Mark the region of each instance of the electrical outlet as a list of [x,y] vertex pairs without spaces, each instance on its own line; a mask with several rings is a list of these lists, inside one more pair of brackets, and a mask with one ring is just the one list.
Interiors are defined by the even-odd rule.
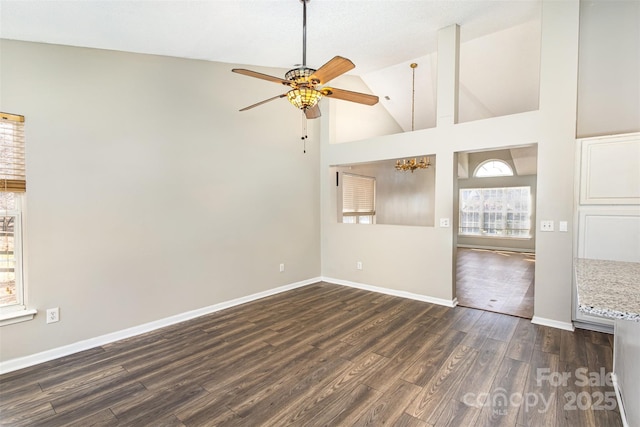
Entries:
[[449,227],[450,225],[449,218],[440,218],[440,227]]
[[57,307],[55,308],[47,309],[46,312],[46,323],[54,323],[59,321],[59,308]]
[[279,266],[279,270],[280,272],[284,272],[285,270],[285,264],[283,263],[282,262]]
[[554,231],[554,221],[552,220],[544,220],[539,224],[541,224],[540,231],[545,232],[550,232]]
[[361,261],[357,261],[356,266],[357,270],[363,270],[363,263]]

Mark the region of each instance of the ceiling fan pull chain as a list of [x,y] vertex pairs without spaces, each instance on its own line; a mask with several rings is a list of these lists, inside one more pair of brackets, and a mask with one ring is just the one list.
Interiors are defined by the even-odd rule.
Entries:
[[301,120],[302,118],[301,127],[301,139],[303,143],[303,153],[306,153],[306,140],[308,139],[307,130],[307,120],[306,116],[303,111],[302,115]]

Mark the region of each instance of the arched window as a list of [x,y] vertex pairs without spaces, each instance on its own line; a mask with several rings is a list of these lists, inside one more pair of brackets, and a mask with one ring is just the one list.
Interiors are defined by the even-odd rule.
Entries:
[[484,162],[479,165],[474,172],[474,177],[485,177],[508,176],[513,176],[513,171],[509,164],[501,160],[492,159]]

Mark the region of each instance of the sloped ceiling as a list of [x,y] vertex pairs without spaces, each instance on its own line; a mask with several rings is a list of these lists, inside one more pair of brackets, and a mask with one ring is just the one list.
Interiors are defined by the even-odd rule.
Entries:
[[[302,62],[302,5],[300,0],[96,0],[74,1],[42,0],[0,0],[0,38],[171,56],[286,69],[295,67]],[[460,24],[463,44],[478,39],[477,45],[482,45],[486,55],[500,58],[499,48],[487,35],[500,34],[507,38],[515,34],[506,30],[525,26],[539,17],[540,0],[476,1],[443,0],[439,1],[409,0],[310,0],[307,6],[307,65],[316,68],[337,54],[351,59],[357,67],[348,74],[361,77],[374,93],[386,102],[385,106],[404,130],[410,130],[411,92],[407,64],[420,61],[420,111],[421,123],[416,128],[430,127],[429,110],[434,104],[433,81],[437,30],[453,24]],[[493,111],[511,111],[522,107],[494,104],[520,102],[522,98],[510,96],[503,99],[484,101],[483,96],[474,93],[474,87],[461,87],[461,97],[480,100],[471,114],[489,114],[483,108]],[[520,70],[523,56],[505,60],[499,65],[500,69]],[[512,82],[501,80],[509,87],[520,85],[516,72]],[[481,71],[490,74],[496,70]]]

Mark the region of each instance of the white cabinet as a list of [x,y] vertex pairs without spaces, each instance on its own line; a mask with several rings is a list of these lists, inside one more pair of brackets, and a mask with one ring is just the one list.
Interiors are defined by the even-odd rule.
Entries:
[[[576,221],[578,225],[577,230],[575,256],[579,258],[602,259],[618,261],[640,262],[640,133],[580,139],[576,143],[578,164]],[[599,317],[587,315],[578,311],[574,285],[574,321],[578,327],[613,332],[613,321]]]
[[581,147],[580,178],[580,205],[640,205],[640,133],[615,136],[580,139],[577,147]]

